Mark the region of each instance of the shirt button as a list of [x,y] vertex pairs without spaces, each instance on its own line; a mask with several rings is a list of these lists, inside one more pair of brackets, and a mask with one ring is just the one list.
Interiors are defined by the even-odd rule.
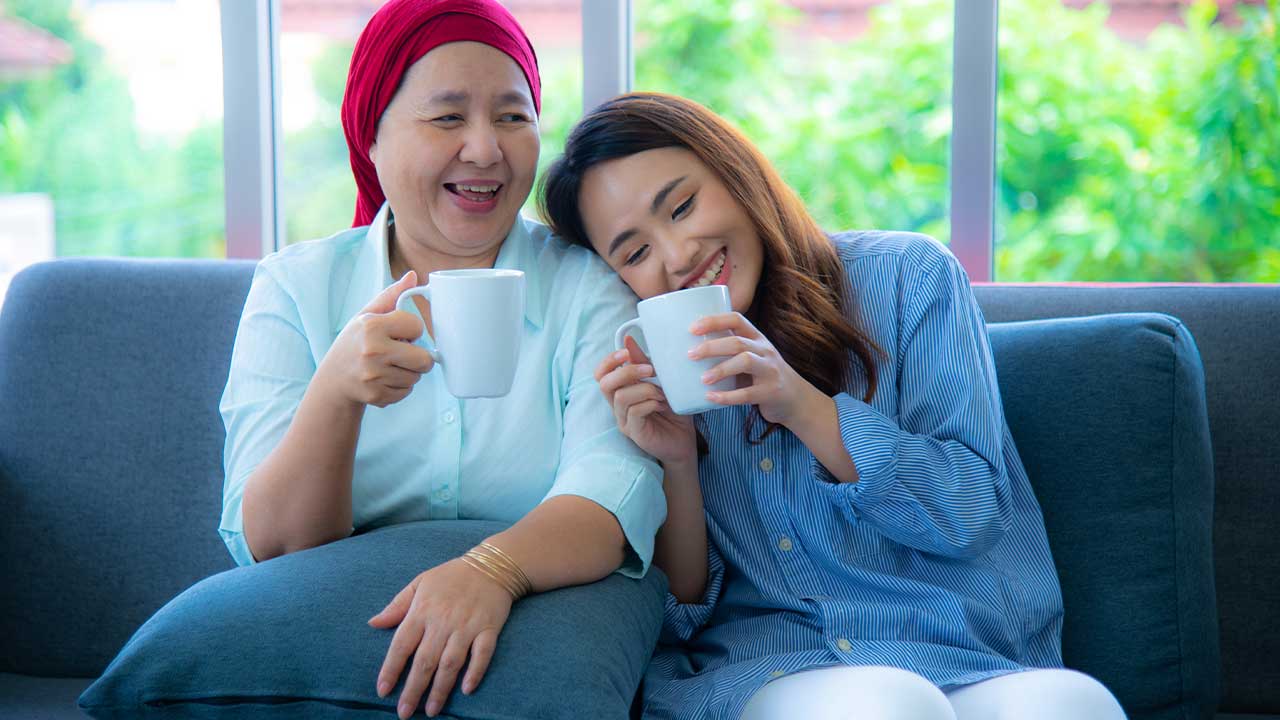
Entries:
[[838,648],[842,651],[847,652],[851,650],[852,646],[849,640],[843,638],[839,638],[836,643]]
[[776,678],[784,676],[787,673],[783,670],[775,670],[770,673],[770,678]]
[[452,500],[453,494],[449,487],[446,486],[437,493],[440,500],[446,502]]
[[759,466],[760,469],[765,472],[771,472],[774,467],[773,461],[769,458],[765,458],[760,461]]
[[442,419],[444,423],[449,424],[453,423],[456,419],[455,415],[452,411],[448,411],[442,414]]
[[789,538],[784,536],[778,541],[778,546],[782,551],[787,552],[791,551],[793,548],[793,543]]

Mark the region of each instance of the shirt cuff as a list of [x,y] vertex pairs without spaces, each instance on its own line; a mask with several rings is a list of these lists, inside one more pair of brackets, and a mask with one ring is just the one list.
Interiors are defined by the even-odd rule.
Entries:
[[628,577],[639,578],[645,575],[652,560],[656,533],[666,517],[666,502],[662,487],[661,471],[656,463],[645,463],[624,457],[596,455],[580,458],[568,467],[562,469],[544,500],[561,495],[574,495],[591,500],[613,514],[619,523],[628,544],[626,558],[617,572]]
[[661,642],[668,644],[684,643],[690,640],[696,632],[707,624],[722,591],[724,576],[724,561],[714,546],[708,540],[708,569],[707,588],[700,603],[682,603],[670,592],[666,594]]
[[842,444],[853,462],[858,474],[857,483],[840,483],[816,457],[812,460],[814,475],[831,485],[841,504],[851,510],[853,506],[875,503],[889,495],[895,483],[900,430],[896,423],[867,404],[845,393],[834,396]]
[[244,483],[242,479],[233,490],[233,497],[225,497],[223,501],[223,517],[218,525],[218,532],[236,564],[240,566],[257,564],[244,536],[244,517],[242,509]]
[[219,533],[232,557],[238,566],[246,566],[255,564],[256,562],[249,548],[242,532],[219,527]]

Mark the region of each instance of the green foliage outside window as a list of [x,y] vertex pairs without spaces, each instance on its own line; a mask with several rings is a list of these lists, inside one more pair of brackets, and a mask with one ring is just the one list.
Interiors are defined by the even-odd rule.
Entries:
[[72,12],[72,0],[0,0],[0,16],[23,18],[68,42],[74,60],[35,79],[0,79],[0,194],[34,192],[51,194],[55,207],[55,234],[58,255],[87,255],[225,257],[221,125],[201,127],[178,141],[141,135],[135,128],[134,109],[126,80],[105,63],[102,50],[82,34]]
[[[1105,27],[1106,8],[1067,9],[1057,0],[1005,0],[1000,9],[996,279],[1006,280],[1280,281],[1280,6],[1238,7],[1244,23],[1236,29],[1214,22],[1214,3],[1202,0],[1187,10],[1186,27],[1163,26],[1140,45],[1122,41]],[[801,39],[785,31],[801,18],[780,0],[637,0],[637,88],[686,94],[723,114],[754,138],[829,230],[872,227],[917,230],[947,240],[952,0],[899,0],[873,9],[869,30],[850,44]],[[174,147],[136,135],[124,82],[94,60],[94,50],[67,19],[67,1],[3,0],[10,11],[73,41],[78,60],[45,79],[0,83],[0,192],[50,192],[56,201],[59,254],[216,255],[222,253],[220,127],[204,128]],[[285,139],[285,190],[290,242],[329,234],[350,224],[354,192],[337,114],[349,46],[331,48],[313,68],[326,119]],[[542,165],[552,160],[580,108],[580,73],[545,59]]]

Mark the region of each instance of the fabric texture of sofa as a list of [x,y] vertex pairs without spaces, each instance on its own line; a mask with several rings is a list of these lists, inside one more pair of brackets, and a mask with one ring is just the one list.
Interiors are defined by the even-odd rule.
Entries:
[[[1280,541],[1272,527],[1280,509],[1280,407],[1280,331],[1280,286],[1008,286],[977,286],[990,329],[1009,424],[1043,507],[1066,603],[1064,654],[1068,665],[1095,674],[1112,688],[1133,718],[1280,718],[1280,635],[1269,629],[1280,606]],[[0,504],[10,515],[0,527],[0,552],[6,577],[0,596],[0,717],[49,718],[82,717],[75,700],[157,610],[195,584],[234,567],[215,530],[220,507],[222,430],[217,405],[253,263],[240,261],[62,260],[30,267],[14,279],[0,314]]]

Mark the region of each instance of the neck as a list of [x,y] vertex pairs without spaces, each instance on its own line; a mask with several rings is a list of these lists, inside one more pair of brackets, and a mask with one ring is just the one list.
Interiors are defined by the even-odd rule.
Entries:
[[481,255],[467,256],[456,255],[435,249],[424,244],[411,241],[399,235],[394,224],[389,227],[388,250],[389,264],[393,279],[401,277],[409,270],[415,270],[420,284],[425,284],[429,273],[440,270],[471,269],[493,268],[501,248],[501,243]]

